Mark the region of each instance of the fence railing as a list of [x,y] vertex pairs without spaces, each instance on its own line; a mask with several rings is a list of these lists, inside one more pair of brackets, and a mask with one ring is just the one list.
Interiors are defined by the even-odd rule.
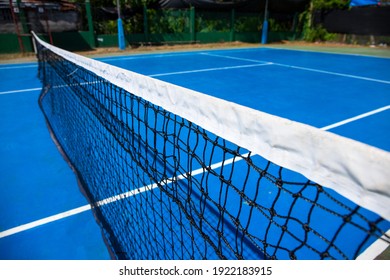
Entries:
[[[92,8],[87,0],[83,5],[75,4],[64,9],[59,9],[57,4],[28,6],[19,2],[14,3],[15,6],[0,6],[0,46],[0,53],[15,52],[32,52],[30,33],[32,30],[53,44],[72,51],[91,49],[98,47],[113,47],[118,46],[116,14],[104,14],[100,8]],[[138,12],[123,16],[122,20],[125,33],[125,40],[127,45],[147,44],[174,44],[228,42],[236,41],[260,43],[263,18],[263,13],[256,13],[240,12],[233,9],[225,11],[211,11],[197,10],[193,8],[176,10],[156,10],[145,7]],[[279,16],[270,14],[270,28],[269,41],[282,40],[293,40],[299,37],[297,25],[298,18],[296,14]]]

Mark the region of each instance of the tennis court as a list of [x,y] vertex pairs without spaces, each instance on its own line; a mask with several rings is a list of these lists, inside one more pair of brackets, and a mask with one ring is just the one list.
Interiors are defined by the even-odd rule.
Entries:
[[[257,110],[335,133],[390,152],[390,60],[386,58],[287,50],[260,47],[258,48],[212,50],[106,57],[98,60],[106,63]],[[0,228],[0,259],[109,259],[110,255],[90,207],[80,191],[76,177],[57,149],[48,132],[44,117],[38,105],[41,84],[37,77],[38,63],[1,65],[0,110],[1,121],[0,172],[1,215]],[[202,165],[190,160],[185,149],[178,151],[173,149],[171,153],[187,164],[194,181],[220,187],[207,190],[207,195],[194,188],[189,191],[193,205],[199,205],[202,213],[190,217],[189,221],[179,214],[184,203],[171,204],[172,194],[158,191],[156,185],[135,185],[139,193],[141,188],[146,205],[141,205],[135,210],[144,209],[140,216],[147,215],[148,209],[155,207],[152,202],[159,196],[158,216],[154,213],[154,220],[167,220],[161,224],[147,225],[137,217],[127,217],[127,225],[132,223],[132,251],[147,251],[153,249],[137,244],[138,235],[150,235],[160,245],[150,244],[162,252],[159,258],[200,258],[193,253],[207,250],[206,258],[217,258],[222,255],[230,260],[239,256],[248,259],[260,259],[265,257],[257,239],[264,231],[266,242],[273,245],[268,248],[267,257],[315,259],[324,251],[336,258],[355,258],[357,249],[361,252],[370,247],[377,239],[372,236],[361,242],[365,235],[354,227],[343,224],[342,229],[336,220],[322,220],[323,213],[312,214],[312,205],[302,201],[296,202],[289,194],[295,186],[286,184],[284,191],[275,191],[271,184],[262,184],[262,192],[269,194],[262,206],[274,209],[278,214],[273,218],[276,224],[263,221],[264,217],[247,206],[250,202],[214,178],[204,177]],[[254,154],[249,162],[246,149],[239,152],[233,159],[226,159],[225,153],[207,149],[202,158],[213,159],[209,164],[235,186],[245,179],[248,186],[258,186],[257,177],[237,175],[249,172],[245,166],[253,161],[258,166],[266,166],[267,162]],[[115,217],[130,205],[140,203],[125,185],[119,193],[114,191],[96,199],[99,211]],[[311,219],[310,224],[317,229],[323,229],[325,235],[301,232],[303,224],[285,218],[294,212]],[[382,232],[390,230],[390,222],[367,210],[359,209],[360,214],[368,219],[377,221],[376,227]],[[201,243],[191,250],[181,248],[216,231],[225,233],[224,238]],[[238,234],[232,217],[239,217],[241,226],[252,233],[250,237]],[[195,136],[186,142],[187,146],[207,146],[208,140]],[[218,215],[219,207],[205,200],[205,196],[212,201],[219,201],[227,214],[223,223]],[[332,197],[354,209],[356,205],[329,189]],[[307,200],[316,200],[316,194],[304,185],[301,190]],[[338,202],[322,196],[320,203],[338,209]],[[341,237],[335,251],[324,239],[332,239],[335,234]],[[161,180],[180,181],[175,173],[167,170]],[[156,147],[165,148],[163,137],[150,136],[149,142],[157,141]],[[175,191],[174,200],[185,199],[189,194],[180,189]],[[284,225],[297,234],[281,239],[285,229],[274,224]],[[311,244],[317,244],[318,249],[304,248],[296,241],[302,239]],[[246,196],[257,200],[257,188],[246,189]],[[88,116],[81,120],[99,129],[99,124]],[[233,252],[223,248],[224,244],[234,244],[238,249]],[[152,168],[164,168],[164,164],[150,160]],[[169,123],[161,122],[171,133],[178,132]],[[210,221],[202,223],[200,217],[210,212]],[[202,230],[194,233],[193,223],[202,225]],[[174,241],[163,245],[170,231],[169,240],[181,240],[177,245]],[[363,228],[366,220],[359,221],[359,216],[353,220]],[[121,168],[108,170],[122,177]],[[227,119],[234,119],[234,112],[226,111]],[[157,115],[150,113],[146,118],[153,122]],[[106,201],[118,195],[124,195],[117,201]],[[189,135],[190,128],[184,127],[182,134]],[[211,244],[218,244],[216,255]],[[152,157],[146,152],[145,163]],[[294,255],[286,248],[295,247]],[[74,157],[84,152],[76,149]],[[92,133],[91,139],[96,139],[99,134]],[[271,166],[266,168],[273,169],[278,173],[278,167]],[[128,156],[118,152],[118,156],[124,158]],[[171,218],[173,212],[181,218]],[[217,165],[228,160],[231,164]],[[146,114],[139,108],[139,115]],[[100,161],[99,155],[91,155]],[[191,239],[185,238],[190,231]],[[167,227],[175,229],[173,234]],[[294,209],[287,205],[295,204]],[[177,250],[185,251],[178,255]],[[277,196],[279,203],[274,202]]]

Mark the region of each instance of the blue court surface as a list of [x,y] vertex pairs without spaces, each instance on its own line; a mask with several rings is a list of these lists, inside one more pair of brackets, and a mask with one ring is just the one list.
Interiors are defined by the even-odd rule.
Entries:
[[[103,62],[211,95],[236,103],[336,133],[390,152],[390,59],[386,58],[301,51],[271,48],[248,48],[242,49],[207,50],[198,51],[120,56],[100,58]],[[103,240],[101,232],[78,186],[76,177],[57,149],[49,134],[43,115],[38,105],[41,84],[37,77],[37,63],[0,64],[0,255],[0,259],[109,259],[110,256]]]

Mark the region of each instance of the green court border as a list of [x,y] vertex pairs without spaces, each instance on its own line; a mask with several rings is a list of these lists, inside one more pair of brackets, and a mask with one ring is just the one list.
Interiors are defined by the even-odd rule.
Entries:
[[[145,46],[136,49],[128,47],[122,51],[117,48],[97,48],[91,51],[77,52],[82,55],[93,58],[101,58],[109,56],[121,56],[142,54],[176,52],[187,51],[212,50],[233,49],[262,47],[280,49],[296,50],[316,52],[320,52],[340,54],[345,54],[369,56],[385,58],[390,58],[390,46],[371,46],[351,45],[327,43],[308,43],[303,41],[287,42],[288,41],[282,43],[268,44],[262,45],[258,43],[245,43],[241,42],[200,44],[192,45],[193,44],[180,45]],[[26,63],[31,62],[36,62],[36,58],[34,53],[27,53],[23,54],[0,54],[0,64]]]
[[381,47],[377,46],[369,47],[371,46],[340,45],[339,44],[317,43],[309,43],[301,42],[291,43],[289,42],[285,44],[273,44],[265,45],[274,48],[296,50],[331,53],[342,54],[348,54],[359,55],[372,56],[386,58],[390,58],[390,47],[386,46]]

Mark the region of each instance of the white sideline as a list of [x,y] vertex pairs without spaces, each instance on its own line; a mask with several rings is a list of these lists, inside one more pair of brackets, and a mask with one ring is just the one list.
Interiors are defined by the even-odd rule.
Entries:
[[263,66],[272,65],[272,63],[263,63],[261,64],[254,64],[246,65],[232,66],[213,68],[209,68],[194,70],[182,71],[174,72],[170,72],[158,74],[153,74],[147,76],[153,77],[157,77],[171,75],[186,74],[202,72],[216,71],[223,70],[238,69],[242,68],[257,67]]
[[326,74],[339,76],[356,79],[364,80],[381,83],[388,84],[390,84],[390,81],[385,80],[377,79],[361,76],[354,75],[323,70],[311,68],[297,66],[279,63],[265,61],[248,59],[231,56],[219,55],[208,53],[201,53],[204,55],[216,57],[221,57],[231,59],[244,61],[248,61],[260,63],[269,63],[273,65],[284,67],[301,70],[315,72]]
[[[44,218],[0,232],[0,239],[5,237],[37,227],[46,224],[78,214],[92,209],[92,206],[90,204],[79,207]],[[157,184],[152,184],[137,189],[113,196],[102,200],[95,203],[94,207],[99,207],[133,196],[153,189],[159,186]],[[159,183],[169,184],[170,182],[177,181],[185,179],[187,175],[180,175],[180,176],[169,178]],[[231,164],[234,159],[230,159],[223,162],[215,163],[210,166],[211,169],[215,169],[220,167],[224,164]],[[200,174],[204,172],[203,167],[194,171],[189,174],[191,176],[195,176]],[[247,156],[246,153],[243,157]],[[240,159],[236,159],[237,162]]]
[[16,90],[6,91],[0,92],[0,95],[5,94],[19,93],[22,92],[36,91],[40,91],[43,89],[41,88],[28,88],[30,89],[26,89]]
[[354,121],[368,117],[390,109],[390,105],[389,105],[370,111],[356,116],[333,124],[325,127],[319,128],[322,130],[329,130],[343,125],[349,123],[354,122]]

